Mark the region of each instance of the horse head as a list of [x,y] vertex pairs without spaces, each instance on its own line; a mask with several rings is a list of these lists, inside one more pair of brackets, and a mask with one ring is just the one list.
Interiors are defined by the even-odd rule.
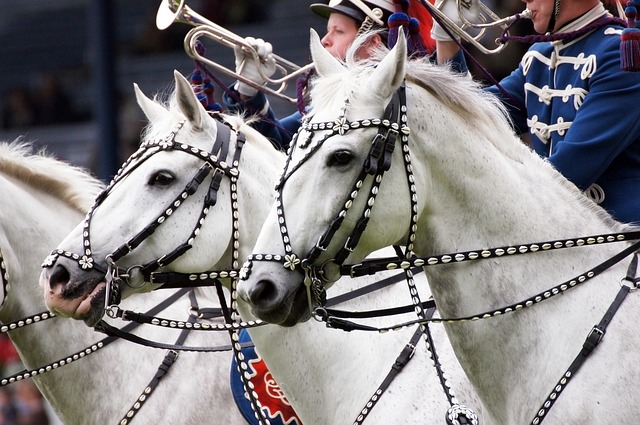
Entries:
[[[153,290],[162,285],[153,280],[157,273],[168,271],[189,273],[195,270],[206,272],[214,268],[237,270],[238,247],[252,245],[246,242],[255,240],[252,230],[258,226],[239,228],[248,221],[261,220],[272,198],[270,188],[281,158],[266,140],[246,125],[240,117],[229,117],[219,114],[209,115],[197,99],[189,82],[175,71],[176,89],[169,108],[149,99],[135,86],[137,101],[149,121],[143,141],[138,149],[123,165],[105,191],[97,197],[93,206],[82,223],[77,226],[45,261],[41,278],[47,307],[58,314],[84,320],[92,326],[103,316],[105,305],[135,293]],[[246,203],[242,211],[237,208],[238,203]],[[241,167],[244,175],[238,178]]]
[[[408,214],[395,226],[372,218],[364,230],[374,241],[365,245],[350,244],[362,235],[352,233],[353,228],[362,228],[357,223],[370,218],[368,211],[373,203],[407,209],[400,204],[410,198],[406,181],[402,182],[403,174],[398,172],[380,181],[381,174],[389,169],[392,156],[398,156],[395,162],[402,162],[401,137],[406,137],[406,122],[402,122],[404,111],[397,94],[402,88],[405,74],[406,42],[402,36],[397,44],[382,60],[357,66],[357,73],[345,66],[323,48],[316,33],[312,31],[311,50],[318,75],[312,93],[312,112],[298,133],[286,168],[277,187],[278,191],[276,206],[267,219],[251,256],[243,269],[239,286],[239,295],[252,306],[253,314],[267,321],[283,325],[291,325],[309,318],[309,300],[339,278],[338,268],[345,258],[358,261],[379,247],[391,245],[404,237],[410,219]],[[394,190],[382,191],[385,186]],[[393,167],[402,170],[402,164]]]

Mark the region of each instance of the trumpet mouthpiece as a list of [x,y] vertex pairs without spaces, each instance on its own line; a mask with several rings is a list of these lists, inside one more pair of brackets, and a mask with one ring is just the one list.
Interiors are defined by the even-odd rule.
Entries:
[[524,10],[524,11],[520,13],[520,17],[524,19],[531,19],[532,15],[532,14],[531,10],[527,9]]

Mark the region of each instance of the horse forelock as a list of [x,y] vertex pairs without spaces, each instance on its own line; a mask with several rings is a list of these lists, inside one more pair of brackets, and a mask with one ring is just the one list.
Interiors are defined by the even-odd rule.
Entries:
[[46,193],[66,203],[75,209],[83,213],[88,211],[98,193],[103,190],[104,186],[102,182],[94,177],[86,170],[59,160],[49,155],[42,149],[34,153],[32,144],[19,139],[10,143],[4,142],[0,144],[0,172],[21,181],[30,186]]
[[[466,121],[478,126],[511,126],[504,106],[494,95],[483,90],[480,83],[464,74],[452,71],[448,65],[435,65],[426,58],[413,58],[407,60],[405,68],[405,80],[410,84],[414,84],[429,92],[447,107],[451,109]],[[345,61],[346,68],[343,72],[315,79],[312,91],[312,107],[320,109],[341,107],[347,95],[352,99],[363,98],[363,103],[370,102],[370,97],[376,95],[377,88],[364,84],[376,66],[391,51],[383,46],[370,51],[369,59],[360,59],[356,53],[366,41],[366,37],[359,37],[348,51]],[[353,87],[366,88],[360,92]]]

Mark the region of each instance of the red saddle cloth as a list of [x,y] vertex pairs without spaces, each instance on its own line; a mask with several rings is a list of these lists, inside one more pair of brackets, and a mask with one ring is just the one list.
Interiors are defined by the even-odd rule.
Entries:
[[[302,425],[302,423],[289,403],[261,357],[253,347],[245,347],[242,351],[249,369],[249,373],[260,403],[264,407],[261,409],[272,425]],[[231,388],[236,404],[247,421],[253,425],[259,425],[240,377],[239,367],[234,357],[231,368]],[[251,340],[246,330],[241,330],[239,342],[250,342]]]

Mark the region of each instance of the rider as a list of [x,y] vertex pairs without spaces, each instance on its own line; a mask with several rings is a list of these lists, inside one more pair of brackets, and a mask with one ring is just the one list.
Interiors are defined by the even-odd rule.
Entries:
[[[327,33],[322,39],[323,46],[336,57],[344,59],[347,50],[358,35],[370,31],[371,35],[362,47],[362,56],[366,55],[367,50],[387,43],[385,30],[388,30],[388,18],[397,10],[393,0],[332,0],[327,4],[316,3],[310,6],[311,11],[327,19]],[[281,149],[286,149],[293,135],[300,126],[302,115],[300,111],[279,121],[275,116],[264,93],[248,85],[238,81],[233,87],[236,95],[234,100],[227,92],[223,96],[223,104],[228,111],[240,111],[245,110],[260,117],[259,121],[253,124],[257,130],[271,140]],[[234,49],[236,57],[236,69],[239,74],[261,85],[266,81],[261,75],[268,77],[274,74],[276,66],[272,54],[272,45],[262,40],[249,37],[245,40],[255,47],[259,57],[264,60],[259,65],[243,52],[240,47]],[[260,65],[262,73],[257,69]]]
[[[611,16],[599,0],[523,0],[530,12],[535,31],[541,35],[531,36],[534,43],[522,59],[518,68],[505,78],[497,85],[487,89],[500,98],[508,109],[517,133],[530,133],[532,148],[593,200],[622,222],[640,222],[640,111],[635,105],[640,89],[640,72],[621,71],[621,31],[625,28]],[[434,22],[432,38],[436,39],[439,62],[447,60],[461,48],[441,27]],[[447,15],[459,21],[455,7],[449,7]]]

